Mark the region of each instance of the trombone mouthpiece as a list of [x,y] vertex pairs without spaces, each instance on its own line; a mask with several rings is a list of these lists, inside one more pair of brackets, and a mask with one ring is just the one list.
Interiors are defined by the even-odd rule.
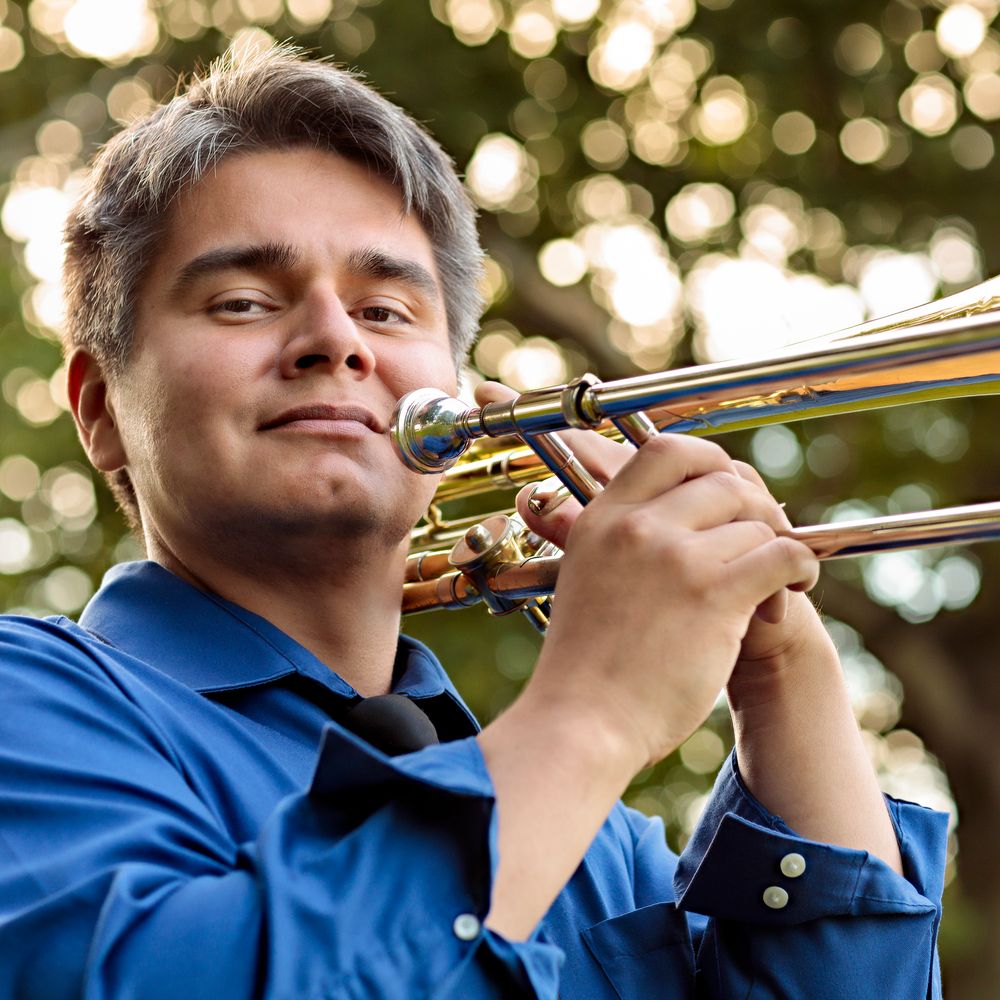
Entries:
[[427,474],[438,473],[450,468],[467,449],[475,434],[469,427],[469,418],[479,412],[458,399],[441,394],[438,390],[425,388],[412,391],[401,398],[396,406],[391,423],[390,434],[395,448],[402,461],[412,470]]

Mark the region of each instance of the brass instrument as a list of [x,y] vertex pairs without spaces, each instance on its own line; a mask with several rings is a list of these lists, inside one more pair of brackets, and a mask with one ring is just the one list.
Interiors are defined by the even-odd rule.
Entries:
[[[575,427],[616,433],[637,446],[655,432],[707,434],[906,403],[1000,392],[1000,281],[999,277],[937,302],[793,346],[769,356],[697,366],[606,382],[588,374],[561,386],[526,392],[511,400],[474,407],[430,389],[415,390],[398,401],[391,434],[401,459],[411,468],[426,473],[445,472],[435,502],[516,486],[553,474],[584,504],[600,489],[555,432]],[[543,597],[552,593],[558,571],[558,550],[528,533],[517,517],[497,514],[480,523],[443,523],[434,506],[425,527],[417,529],[404,590],[403,612],[463,606],[483,600],[494,614],[524,611],[542,628],[547,613]],[[892,549],[963,543],[1000,537],[1000,502],[791,530],[791,534],[812,547],[821,560]],[[426,551],[454,541],[451,553]]]

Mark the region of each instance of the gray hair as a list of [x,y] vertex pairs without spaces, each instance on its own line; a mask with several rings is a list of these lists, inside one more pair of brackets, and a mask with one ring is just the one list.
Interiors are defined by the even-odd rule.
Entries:
[[352,75],[325,62],[306,60],[291,46],[276,46],[261,53],[223,56],[183,92],[110,140],[95,159],[87,188],[67,222],[65,278],[69,345],[87,347],[114,372],[122,371],[131,347],[136,288],[155,254],[172,202],[227,156],[240,152],[304,145],[331,151],[363,164],[399,189],[405,210],[414,212],[430,238],[443,287],[455,366],[461,364],[476,333],[482,302],[478,286],[483,259],[475,225],[475,211],[446,153],[411,117]]
[[[68,317],[66,347],[87,347],[112,377],[124,371],[133,342],[136,290],[157,251],[174,200],[226,157],[238,153],[304,145],[330,151],[363,164],[399,190],[405,211],[413,211],[429,236],[443,288],[450,341],[457,368],[464,359],[477,331],[482,302],[479,286],[483,260],[475,225],[475,211],[446,153],[412,118],[350,73],[323,61],[307,60],[292,46],[277,46],[263,52],[223,56],[172,99],[109,140],[95,159],[87,187],[67,222],[64,276]],[[137,525],[134,492],[124,470],[109,480],[134,529]]]

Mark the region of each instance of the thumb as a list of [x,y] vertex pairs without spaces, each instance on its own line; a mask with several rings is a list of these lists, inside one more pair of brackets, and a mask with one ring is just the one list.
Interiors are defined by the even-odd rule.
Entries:
[[555,476],[538,483],[529,485],[519,492],[516,499],[517,512],[530,530],[564,550],[572,526],[584,508],[569,493]]

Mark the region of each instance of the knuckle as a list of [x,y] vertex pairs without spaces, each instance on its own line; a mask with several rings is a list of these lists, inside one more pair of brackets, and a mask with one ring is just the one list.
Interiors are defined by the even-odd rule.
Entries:
[[696,552],[683,546],[675,546],[671,554],[673,558],[663,560],[669,567],[671,574],[691,595],[700,600],[709,601],[717,594],[717,580],[710,567]]
[[814,553],[803,543],[786,536],[777,536],[775,543],[786,565],[790,571],[803,571],[816,561]]
[[713,489],[720,493],[743,499],[746,494],[746,484],[731,472],[723,470],[716,470],[705,474],[704,478],[711,483]]
[[656,542],[658,531],[657,519],[648,511],[640,508],[629,511],[616,519],[611,523],[609,533],[609,543],[631,549],[646,548],[652,545]]
[[675,435],[665,434],[657,434],[645,442],[638,451],[647,455],[661,458],[676,455],[681,444]]
[[717,463],[727,468],[731,469],[732,465],[732,460],[726,451],[719,445],[712,441],[702,438],[686,438],[693,450],[702,452],[705,456],[710,458]]
[[765,488],[764,480],[753,466],[741,460],[734,460],[733,463],[737,473],[743,480],[760,488]]

